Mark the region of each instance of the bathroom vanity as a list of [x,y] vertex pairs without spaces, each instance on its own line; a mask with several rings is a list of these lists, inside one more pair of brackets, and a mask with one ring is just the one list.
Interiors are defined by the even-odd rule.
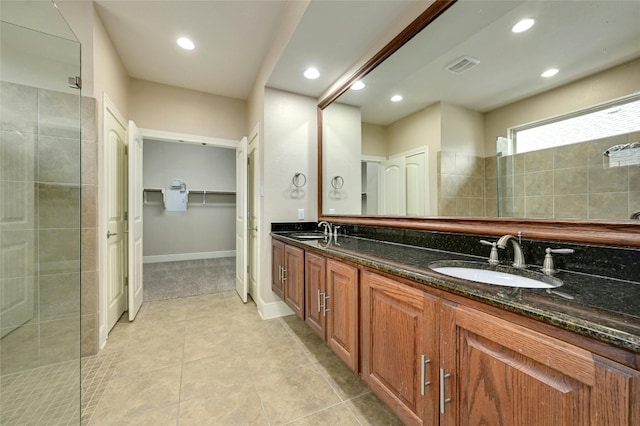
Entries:
[[[282,287],[283,299],[371,388],[407,425],[503,424],[516,425],[640,425],[640,298],[640,283],[560,270],[555,276],[563,285],[553,290],[503,287],[447,276],[430,269],[428,265],[436,261],[487,262],[489,255],[488,247],[480,249],[486,258],[475,255],[475,249],[459,252],[430,248],[417,243],[419,239],[449,241],[450,236],[433,233],[386,230],[386,235],[370,235],[349,228],[348,235],[331,236],[305,231],[288,231],[275,227],[272,232],[274,268],[274,291]],[[287,250],[302,254],[304,261],[286,262]],[[463,236],[465,245],[480,238]],[[283,267],[286,285],[280,286]],[[295,287],[288,280],[295,276]]]

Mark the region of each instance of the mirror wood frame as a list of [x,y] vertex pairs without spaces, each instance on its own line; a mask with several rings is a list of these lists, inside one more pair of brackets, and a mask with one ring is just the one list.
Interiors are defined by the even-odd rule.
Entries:
[[370,72],[454,4],[458,0],[436,0],[430,6],[375,55],[357,70],[334,90],[319,100],[317,109],[318,141],[318,191],[317,195],[318,219],[345,224],[390,227],[431,231],[483,235],[493,235],[516,234],[520,231],[525,239],[630,247],[640,247],[640,221],[572,220],[477,217],[414,217],[355,215],[327,215],[323,213],[323,177],[322,173],[323,161],[322,133],[323,123],[322,118],[324,109],[334,101],[356,81]]

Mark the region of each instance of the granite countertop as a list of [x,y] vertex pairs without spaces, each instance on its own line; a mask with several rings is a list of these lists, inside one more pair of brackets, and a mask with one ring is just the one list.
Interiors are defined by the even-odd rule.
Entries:
[[475,282],[452,277],[435,272],[428,267],[429,262],[448,260],[487,262],[486,258],[352,236],[339,236],[337,240],[301,240],[293,237],[297,232],[271,232],[273,236],[285,242],[324,253],[436,288],[477,300],[558,326],[635,352],[640,354],[640,283],[581,273],[560,271],[554,276],[564,282],[555,293],[550,294],[544,289],[516,289]]

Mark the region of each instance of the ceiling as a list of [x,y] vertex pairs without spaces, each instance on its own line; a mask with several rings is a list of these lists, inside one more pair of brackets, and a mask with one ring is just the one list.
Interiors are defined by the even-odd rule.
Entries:
[[[194,1],[184,0],[148,1],[110,0],[95,0],[96,8],[130,76],[136,78],[239,99],[247,99],[265,57],[278,32],[291,1],[277,0]],[[308,6],[269,80],[268,86],[296,93],[317,97],[368,51],[394,24],[398,18],[422,5],[425,1],[382,0],[378,1],[344,0],[340,1],[312,0]],[[176,38],[187,35],[197,46],[192,52],[177,47]],[[321,78],[311,81],[301,76],[307,66],[316,66],[321,72]]]
[[[485,112],[640,56],[640,0],[551,1],[547,0],[475,1],[462,0],[456,4],[367,77],[367,89],[357,93],[345,93],[339,101],[362,107],[363,120],[373,123],[387,124],[440,100]],[[137,78],[239,99],[247,99],[262,64],[295,1],[289,0],[196,0],[140,0],[95,0],[97,9],[130,76]],[[381,46],[381,39],[397,32],[397,23],[424,10],[428,2],[417,0],[311,0],[266,84],[270,87],[318,98],[356,63]],[[453,75],[444,69],[447,64],[466,54],[480,59],[479,65],[463,74]],[[526,33],[514,35],[508,31],[514,22],[524,17],[536,17],[536,25]],[[174,41],[180,36],[189,36],[197,46],[193,51],[181,50]],[[322,74],[317,80],[306,80],[301,73],[309,66],[316,66]],[[542,67],[561,67],[561,72],[552,79],[540,79]],[[406,94],[403,102],[390,106],[388,99],[392,89]]]
[[[458,2],[362,80],[367,84],[366,90],[345,92],[337,101],[360,107],[363,121],[383,125],[388,125],[412,113],[440,101],[462,106],[477,111],[486,112],[627,62],[640,57],[640,1],[591,0],[587,1],[514,0],[506,1],[492,1],[476,0]],[[463,56],[470,56],[480,61],[478,65],[460,74],[449,73],[447,66]],[[511,27],[522,18],[534,17],[537,23],[527,32],[517,34],[511,33]],[[542,78],[541,73],[549,68],[557,68],[561,71],[552,78]],[[390,103],[390,96],[400,93],[404,98],[402,102]]]

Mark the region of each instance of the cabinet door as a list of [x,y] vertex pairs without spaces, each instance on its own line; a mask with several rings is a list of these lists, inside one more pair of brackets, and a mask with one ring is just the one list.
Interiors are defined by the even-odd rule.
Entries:
[[285,245],[285,254],[284,291],[285,295],[284,300],[300,319],[304,319],[304,251],[296,247]]
[[585,350],[537,332],[469,308],[443,305],[441,324],[445,325],[441,350],[443,373],[451,375],[444,379],[444,412],[441,417],[441,424],[452,425],[486,424],[491,425],[619,425],[637,424],[640,418],[637,405],[630,400],[640,384],[638,372],[596,356]]
[[326,261],[324,257],[316,255],[312,253],[306,252],[305,255],[305,321],[309,327],[319,335],[323,340],[326,338],[325,334],[326,314],[322,308],[324,303],[326,268]]
[[282,242],[272,239],[272,291],[280,297],[280,298],[284,299],[284,290],[282,277],[284,265],[284,245]]
[[437,300],[417,290],[385,277],[369,272],[363,274],[361,303],[362,321],[362,376],[376,394],[382,400],[408,425],[433,425],[438,423],[437,398],[439,338],[437,331]]
[[327,308],[326,328],[327,332],[327,345],[352,369],[358,372],[358,269],[353,267],[330,259],[327,260],[326,295],[325,303]]

